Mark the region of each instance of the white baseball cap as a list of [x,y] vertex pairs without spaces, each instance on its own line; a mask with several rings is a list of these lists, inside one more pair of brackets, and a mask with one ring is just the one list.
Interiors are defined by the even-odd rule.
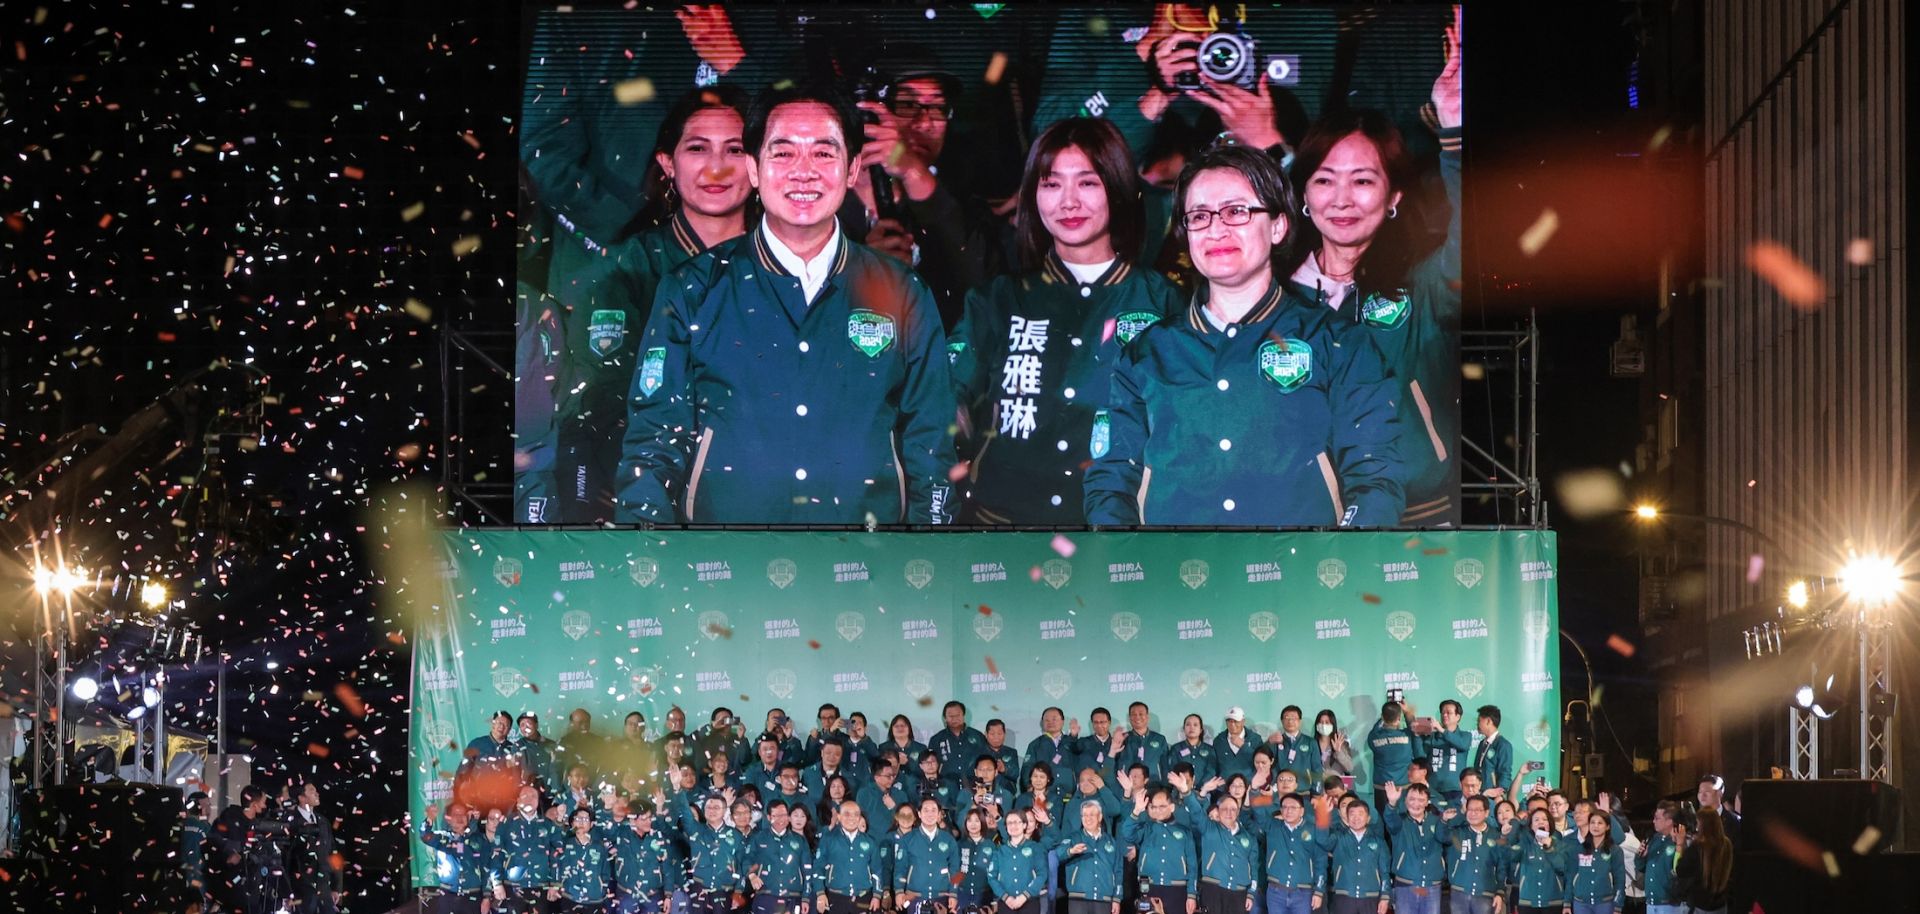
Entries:
[[1245,710],[1237,705],[1229,708],[1226,714],[1226,720],[1244,722],[1245,720]]

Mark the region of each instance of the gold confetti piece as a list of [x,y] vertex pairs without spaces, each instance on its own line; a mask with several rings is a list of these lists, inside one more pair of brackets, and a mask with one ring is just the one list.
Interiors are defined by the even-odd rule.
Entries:
[[1869,824],[1856,839],[1852,846],[1854,854],[1863,856],[1871,852],[1881,839],[1882,833],[1878,828]]
[[1109,23],[1104,17],[1093,17],[1087,21],[1087,29],[1090,34],[1096,36],[1104,36],[1109,29]]
[[1671,125],[1665,125],[1655,132],[1650,139],[1647,148],[1647,152],[1656,152],[1665,147],[1672,137],[1673,131]]
[[985,83],[996,86],[1003,77],[1008,61],[1007,55],[1003,52],[995,51],[991,58],[984,76]]
[[417,299],[410,298],[405,301],[404,308],[409,315],[424,323],[430,321],[433,313],[431,308]]
[[622,105],[633,105],[650,101],[656,96],[655,88],[650,78],[638,77],[618,82],[613,87],[615,101]]
[[1830,878],[1838,879],[1842,875],[1835,856],[1831,851],[1822,851],[1821,856],[1822,861]]
[[1785,246],[1773,241],[1758,241],[1749,248],[1747,261],[1750,269],[1774,286],[1790,305],[1801,310],[1814,310],[1822,304],[1827,294],[1826,284],[1821,278]]
[[1462,363],[1462,377],[1467,380],[1474,381],[1478,381],[1484,379],[1486,375],[1486,371],[1485,367],[1482,363],[1472,362]]
[[1549,207],[1544,209],[1532,225],[1522,233],[1519,239],[1519,249],[1528,257],[1536,256],[1550,240],[1559,227],[1559,218],[1556,211]]
[[1849,263],[1858,266],[1866,266],[1872,262],[1874,255],[1874,249],[1873,242],[1866,238],[1855,238],[1849,243],[1846,256]]
[[1626,503],[1626,494],[1620,478],[1612,470],[1595,468],[1566,472],[1558,478],[1556,486],[1563,508],[1577,520],[1621,510]]
[[423,201],[413,203],[402,210],[401,217],[404,222],[410,222],[418,218],[424,214],[426,207]]
[[476,251],[481,246],[481,237],[477,235],[469,235],[461,238],[453,244],[452,251],[456,257],[463,257]]

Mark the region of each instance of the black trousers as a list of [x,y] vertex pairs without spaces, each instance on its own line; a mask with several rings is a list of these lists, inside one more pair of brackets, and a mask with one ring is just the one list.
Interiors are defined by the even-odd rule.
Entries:
[[856,897],[833,892],[827,892],[827,908],[820,914],[864,914],[867,910],[871,899],[870,895]]
[[1149,885],[1148,897],[1160,901],[1164,914],[1186,914],[1186,905],[1188,894],[1187,887],[1183,885]]
[[1082,899],[1068,898],[1066,902],[1065,914],[1111,914],[1113,903],[1105,901],[1094,901]]
[[1202,881],[1199,885],[1198,892],[1199,905],[1209,914],[1246,914],[1248,894],[1246,890],[1231,890],[1217,884]]

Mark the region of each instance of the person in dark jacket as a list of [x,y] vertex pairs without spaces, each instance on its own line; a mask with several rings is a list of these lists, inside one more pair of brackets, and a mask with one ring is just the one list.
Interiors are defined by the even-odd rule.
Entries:
[[333,865],[334,841],[330,820],[318,808],[320,800],[317,785],[309,781],[301,785],[293,808],[287,817],[291,828],[288,871],[294,891],[295,905],[293,909],[298,914],[331,914],[337,910],[342,888],[341,872]]
[[1292,294],[1274,266],[1290,232],[1293,194],[1276,164],[1263,151],[1217,144],[1184,170],[1176,202],[1176,220],[1204,282],[1183,316],[1148,328],[1126,349],[1116,372],[1108,415],[1095,418],[1093,460],[1085,480],[1087,523],[1099,525],[1377,526],[1398,524],[1404,505],[1391,374],[1365,330]]
[[208,852],[210,860],[209,883],[216,900],[229,911],[259,914],[274,910],[283,899],[279,885],[282,874],[281,850],[276,839],[285,833],[285,825],[266,816],[270,798],[262,788],[250,784],[242,790],[240,803],[227,808],[212,827]]
[[661,523],[941,523],[950,522],[953,400],[939,319],[927,287],[901,264],[843,236],[834,214],[853,180],[861,138],[856,114],[831,91],[797,87],[771,91],[757,102],[744,139],[757,156],[755,178],[766,216],[755,230],[701,255],[668,275],[655,301],[631,387],[616,520]]
[[691,90],[672,105],[660,127],[643,181],[647,202],[628,228],[606,242],[603,250],[559,283],[550,301],[564,328],[563,351],[572,383],[563,388],[554,415],[556,511],[547,519],[560,522],[605,521],[613,516],[614,477],[627,415],[624,399],[639,363],[637,348],[659,281],[666,273],[714,245],[744,234],[751,207],[753,161],[741,141],[749,97],[737,87],[723,84]]
[[1689,906],[1694,914],[1723,914],[1727,909],[1733,862],[1732,844],[1725,835],[1718,811],[1708,807],[1697,813],[1698,831],[1689,835],[1685,822],[1674,823],[1673,836],[1679,850],[1673,866],[1671,894]]
[[1439,170],[1449,214],[1442,243],[1421,258],[1412,254],[1418,245],[1400,209],[1415,178],[1412,158],[1398,128],[1386,114],[1373,111],[1338,111],[1320,119],[1300,144],[1292,172],[1300,195],[1303,243],[1289,269],[1297,293],[1365,328],[1394,373],[1399,418],[1398,453],[1403,464],[1407,505],[1400,522],[1409,525],[1443,526],[1459,523],[1459,409],[1461,93],[1459,52],[1454,28],[1446,31],[1449,54],[1431,94],[1440,139]]
[[1134,267],[1143,225],[1137,172],[1123,140],[1110,121],[1072,117],[1048,127],[1032,144],[1021,185],[1016,230],[1027,269],[1018,275],[1003,276],[967,294],[965,316],[947,343],[956,393],[965,415],[970,470],[965,484],[968,518],[978,523],[1076,525],[1085,517],[1081,476],[1095,441],[1095,416],[1104,407],[1121,349],[1147,327],[1180,308],[1175,290],[1155,272]]

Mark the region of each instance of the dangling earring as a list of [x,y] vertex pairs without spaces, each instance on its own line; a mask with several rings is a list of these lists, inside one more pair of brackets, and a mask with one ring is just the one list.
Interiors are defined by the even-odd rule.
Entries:
[[1387,218],[1391,220],[1397,218],[1397,207],[1390,205]]
[[668,213],[678,209],[679,202],[676,183],[672,175],[668,174],[666,178],[666,185],[664,197]]
[[1303,217],[1310,217],[1310,213],[1308,205],[1303,204],[1301,208],[1301,213]]

